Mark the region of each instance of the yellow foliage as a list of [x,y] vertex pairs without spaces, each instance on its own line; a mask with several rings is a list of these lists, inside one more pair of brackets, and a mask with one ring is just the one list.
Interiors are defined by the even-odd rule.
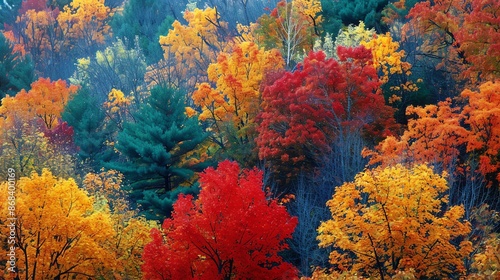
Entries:
[[95,198],[94,207],[97,211],[105,211],[109,212],[114,233],[113,237],[108,241],[109,250],[115,253],[115,257],[118,261],[122,271],[115,273],[111,278],[111,274],[104,275],[106,279],[116,278],[121,279],[123,275],[135,279],[141,279],[141,274],[140,267],[143,263],[141,256],[144,245],[150,241],[149,233],[151,228],[159,226],[154,222],[149,222],[141,217],[137,217],[137,210],[130,210],[130,206],[128,202],[127,194],[122,188],[123,175],[115,170],[111,170],[105,171],[103,170],[99,173],[88,173],[85,177],[83,183],[86,190]]
[[[196,8],[192,11],[185,11],[184,17],[188,24],[183,26],[177,19],[172,25],[172,28],[166,36],[160,36],[159,41],[164,51],[164,61],[173,63],[168,65],[168,74],[180,71],[185,71],[180,79],[194,79],[189,86],[193,86],[200,81],[206,81],[206,70],[210,64],[216,61],[217,53],[230,50],[232,43],[226,37],[221,35],[227,30],[227,23],[219,20],[217,12],[215,8],[208,8],[201,10]],[[170,69],[171,66],[174,70]]]
[[108,95],[108,101],[104,103],[104,106],[108,108],[109,109],[111,113],[115,113],[119,111],[121,109],[123,109],[130,105],[132,100],[133,100],[133,97],[126,97],[122,91],[113,88]]
[[[380,79],[382,83],[388,83],[390,75],[401,74],[410,75],[411,64],[404,61],[405,55],[404,49],[399,51],[399,43],[393,40],[389,32],[383,35],[377,35],[367,40],[365,38],[359,43],[372,51],[374,67],[383,73]],[[407,83],[405,86],[407,91],[414,91],[419,90],[414,83]]]
[[292,6],[296,9],[302,14],[314,19],[316,24],[318,24],[322,22],[322,18],[321,14],[322,10],[321,1],[317,0],[293,0],[292,2]]
[[202,121],[210,120],[213,122],[231,122],[238,131],[242,131],[253,125],[253,121],[259,110],[260,104],[260,85],[265,73],[271,71],[283,68],[284,62],[279,52],[273,49],[268,51],[258,47],[254,42],[243,42],[236,45],[230,53],[220,53],[217,59],[217,63],[211,63],[207,70],[209,80],[215,83],[216,88],[212,88],[208,83],[199,84],[192,96],[195,105],[199,106],[202,110],[199,119]]
[[363,21],[360,21],[359,25],[356,26],[351,24],[339,32],[336,38],[335,43],[335,50],[338,46],[351,47],[357,47],[363,42],[367,42],[373,39],[376,33],[374,29],[366,29]]
[[[432,169],[424,165],[417,165],[409,169],[399,164],[392,167],[378,168],[359,173],[353,183],[346,183],[337,188],[333,198],[326,203],[332,214],[332,219],[322,222],[318,230],[318,239],[321,247],[333,246],[334,251],[330,254],[330,261],[334,268],[341,271],[357,272],[367,277],[380,277],[380,271],[389,276],[395,276],[398,272],[413,269],[415,277],[446,277],[447,273],[456,272],[466,272],[462,261],[472,250],[470,241],[462,241],[459,246],[452,245],[451,241],[467,235],[471,230],[469,222],[461,222],[464,212],[462,206],[453,206],[443,213],[442,207],[447,204],[448,200],[445,194],[448,188],[444,177],[434,173]],[[442,265],[438,267],[434,266],[438,261]]]
[[500,239],[498,234],[492,234],[485,242],[482,247],[483,247],[480,253],[476,254],[474,257],[474,262],[471,266],[477,271],[467,279],[498,279],[500,276]]
[[[108,250],[105,245],[113,236],[113,229],[111,225],[111,217],[106,212],[93,212],[93,199],[77,186],[73,179],[57,179],[48,169],[44,169],[40,175],[34,173],[29,177],[22,177],[17,181],[15,195],[15,217],[17,233],[16,237],[17,265],[21,271],[21,279],[28,275],[34,279],[52,279],[68,275],[89,275],[94,278],[103,270],[113,270],[120,269],[112,251]],[[2,224],[7,223],[7,207],[2,207]],[[7,193],[8,183],[2,183],[0,187],[3,193]],[[7,205],[6,196],[1,196],[2,205]],[[5,260],[6,254],[2,253],[0,258]],[[7,227],[2,227],[2,231],[5,235]]]
[[96,43],[104,43],[105,37],[110,34],[110,27],[107,23],[109,20],[111,15],[111,11],[109,7],[105,6],[104,0],[73,0],[68,6],[67,4],[57,17],[57,20],[62,29],[66,31],[68,36],[75,39],[83,39],[84,46],[89,46]]

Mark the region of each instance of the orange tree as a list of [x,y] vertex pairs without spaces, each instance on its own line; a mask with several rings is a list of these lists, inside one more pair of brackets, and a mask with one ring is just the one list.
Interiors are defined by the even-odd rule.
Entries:
[[197,90],[193,92],[192,98],[195,105],[201,109],[199,119],[209,125],[214,134],[213,141],[233,157],[241,162],[248,161],[250,152],[242,152],[246,149],[250,150],[254,147],[255,131],[255,118],[260,110],[260,92],[261,82],[267,72],[282,68],[284,62],[279,52],[275,49],[267,51],[252,42],[243,42],[235,45],[232,51],[227,53],[223,52],[218,55],[217,62],[210,64],[207,71],[210,81],[215,83],[215,88],[208,83],[202,83],[197,86]]
[[23,89],[13,97],[8,96],[2,100],[2,108],[0,108],[0,114],[6,117],[7,119],[14,114],[23,115],[24,120],[35,118],[40,119],[48,130],[57,125],[66,104],[76,92],[78,88],[73,85],[69,85],[63,80],[52,81],[48,78],[40,78],[31,84],[31,89],[27,91]]
[[245,278],[258,279],[293,279],[298,272],[291,264],[284,262],[279,253],[288,247],[285,240],[290,238],[297,223],[296,218],[290,216],[284,207],[275,200],[269,200],[262,189],[263,172],[256,170],[241,170],[236,162],[225,161],[220,163],[217,169],[209,168],[199,176],[201,189],[198,199],[194,199],[191,195],[178,197],[171,218],[165,220],[161,231],[154,229],[151,233],[153,241],[146,246],[143,255],[145,263],[142,268],[146,279],[235,279]]
[[471,243],[462,239],[471,231],[470,223],[461,220],[465,210],[460,205],[443,210],[448,201],[446,194],[448,187],[444,177],[434,173],[432,169],[425,165],[416,165],[410,168],[399,165],[390,167],[367,170],[358,174],[353,182],[345,183],[337,188],[332,198],[327,203],[333,218],[322,223],[318,229],[318,239],[322,247],[332,246],[333,251],[330,255],[330,262],[333,266],[332,272],[345,271],[353,271],[363,276],[384,278],[396,275],[398,271],[412,271],[418,277],[447,277],[451,274],[465,273],[463,261],[472,251]]
[[469,132],[467,136],[467,151],[474,157],[478,157],[479,167],[479,171],[490,180],[500,181],[500,110],[500,81],[494,82],[487,82],[479,86],[479,91],[474,91],[467,89],[462,92],[461,96],[466,102],[462,112],[467,127]]

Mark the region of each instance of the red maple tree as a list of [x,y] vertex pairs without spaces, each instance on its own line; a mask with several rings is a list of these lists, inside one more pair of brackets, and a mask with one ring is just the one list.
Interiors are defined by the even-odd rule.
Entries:
[[198,199],[194,199],[191,195],[181,195],[175,204],[171,218],[165,220],[161,230],[152,230],[151,235],[153,241],[145,247],[143,255],[144,264],[142,268],[145,279],[297,279],[297,269],[285,261],[277,254],[288,247],[285,240],[291,237],[298,220],[290,215],[275,199],[269,199],[262,190],[263,180],[263,172],[256,170],[241,170],[236,162],[225,161],[220,163],[217,169],[209,168],[199,176],[201,189]]
[[363,46],[355,48],[338,47],[338,53],[339,59],[327,58],[323,52],[311,52],[294,72],[288,72],[265,87],[262,96],[262,111],[257,119],[259,123],[257,143],[260,158],[276,162],[281,166],[293,164],[297,166],[305,167],[313,165],[326,152],[335,137],[355,131],[360,131],[369,139],[374,139],[391,134],[390,130],[396,126],[393,116],[394,109],[385,105],[385,101],[380,89],[380,83],[376,70],[373,66],[371,52]]

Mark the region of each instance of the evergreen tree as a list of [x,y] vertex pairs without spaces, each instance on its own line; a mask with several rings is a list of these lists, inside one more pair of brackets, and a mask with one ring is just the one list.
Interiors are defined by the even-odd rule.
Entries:
[[12,51],[14,50],[8,39],[0,32],[0,100],[7,95],[13,96],[22,89],[28,90],[30,88],[30,84],[35,80],[34,69],[31,59],[27,56],[23,57],[20,53]]
[[390,2],[387,0],[342,0],[334,1],[322,0],[321,2],[323,10],[322,13],[325,20],[323,23],[323,27],[326,32],[336,35],[342,26],[341,24],[347,26],[351,24],[358,25],[359,21],[363,21],[366,25],[367,28],[375,28],[377,32],[382,33],[386,32],[387,27],[382,24],[380,20],[382,16],[382,12],[384,8]]
[[149,218],[163,218],[170,213],[172,202],[170,192],[182,185],[189,185],[190,181],[195,173],[207,167],[207,163],[199,163],[193,164],[191,159],[196,156],[196,148],[208,137],[199,125],[197,118],[188,118],[185,113],[185,95],[179,91],[168,88],[156,87],[151,90],[151,95],[134,116],[135,122],[125,123],[123,131],[119,133],[115,147],[126,159],[120,162],[110,162],[106,167],[118,170],[124,174],[130,187],[132,200],[143,206],[143,213]]
[[22,2],[22,0],[3,0],[1,1],[0,2],[0,26],[4,27],[6,25],[11,25],[15,22],[18,15],[17,11],[18,11],[21,6]]
[[91,94],[87,88],[82,88],[73,99],[69,101],[62,115],[63,120],[73,127],[74,131],[74,143],[79,147],[78,155],[82,162],[82,176],[88,171],[98,172],[103,166],[103,162],[107,162],[116,157],[113,149],[105,144],[107,141],[111,141],[112,134],[115,130],[111,125],[105,121],[106,116],[104,108],[100,106],[96,96]]
[[124,41],[128,48],[135,48],[137,43],[145,55],[148,64],[157,63],[163,56],[163,52],[159,43],[159,35],[166,35],[174,19],[169,13],[168,2],[153,0],[130,0],[125,5],[123,12],[114,16],[111,25],[117,37]]

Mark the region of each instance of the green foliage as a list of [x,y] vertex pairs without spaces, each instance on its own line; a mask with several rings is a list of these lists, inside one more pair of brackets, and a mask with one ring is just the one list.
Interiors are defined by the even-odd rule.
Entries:
[[159,43],[159,36],[167,34],[170,27],[174,21],[173,17],[169,15],[165,15],[165,11],[168,11],[168,3],[163,1],[149,0],[131,0],[126,3],[123,13],[116,14],[111,22],[112,27],[116,36],[124,41],[128,48],[133,48],[137,42],[144,53],[148,64],[157,63],[163,56],[163,52]]
[[13,96],[22,89],[29,90],[31,84],[35,79],[33,64],[29,57],[23,57],[20,53],[12,51],[14,50],[7,38],[1,33],[0,34],[0,99],[7,95]]
[[[15,12],[21,7],[22,1],[23,0],[7,0],[9,1],[4,1],[0,2],[0,26],[4,26],[4,24],[11,24],[15,22],[16,20],[17,13]],[[5,5],[6,2],[9,6]]]
[[[207,165],[196,160],[195,148],[205,140],[207,136],[199,125],[197,118],[189,118],[184,114],[186,100],[182,92],[168,88],[156,87],[151,90],[151,95],[134,116],[135,122],[124,123],[124,130],[119,133],[115,147],[126,160],[122,162],[111,162],[107,164],[108,168],[115,169],[123,173],[132,190],[132,198],[136,201],[152,199],[149,203],[142,203],[145,211],[149,208],[163,208],[154,206],[158,204],[155,198],[170,199],[166,194],[182,184],[189,185],[196,171],[201,171]],[[154,190],[157,195],[145,194],[144,190]],[[158,218],[164,218],[167,213],[156,212]]]
[[74,142],[79,147],[78,156],[82,161],[81,163],[84,168],[82,175],[88,169],[93,170],[95,173],[101,169],[103,162],[110,161],[115,155],[113,149],[105,144],[111,139],[114,128],[105,122],[106,115],[104,108],[98,105],[97,98],[86,88],[82,88],[72,100],[68,102],[62,115],[63,120],[73,127],[74,131]]
[[342,24],[347,26],[351,24],[356,25],[361,21],[364,21],[367,27],[370,28],[374,27],[378,31],[385,31],[385,27],[381,23],[382,11],[389,1],[387,0],[338,0],[340,1],[323,0],[321,3],[323,10],[323,17],[325,20],[323,24],[324,30],[332,34],[337,34],[340,29]]
[[180,187],[176,188],[171,191],[166,193],[160,194],[153,190],[144,191],[142,199],[138,200],[138,202],[143,208],[147,209],[142,214],[148,219],[158,219],[157,213],[161,213],[167,216],[170,216],[173,209],[174,204],[180,194],[188,195],[197,196],[199,192],[199,184],[193,184],[192,186],[184,187]]

